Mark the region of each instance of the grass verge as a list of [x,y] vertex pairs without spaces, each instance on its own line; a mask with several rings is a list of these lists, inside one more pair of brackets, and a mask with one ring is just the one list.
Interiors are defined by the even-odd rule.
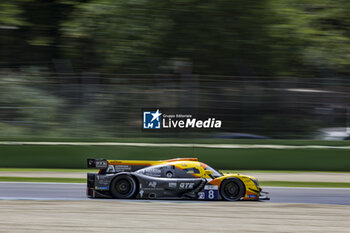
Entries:
[[181,143],[190,144],[194,143],[215,144],[245,144],[249,145],[251,144],[288,145],[316,145],[339,146],[350,146],[350,141],[344,140],[345,141],[340,141],[310,140],[305,140],[283,139],[268,139],[264,140],[258,139],[226,139],[204,138],[193,139],[165,138],[154,138],[150,137],[138,138],[30,138],[26,137],[22,138],[8,138],[0,137],[0,141],[25,142],[116,142],[139,143]]
[[[350,188],[350,183],[320,182],[300,182],[278,181],[263,181],[259,183],[261,184],[261,186],[287,187],[312,187],[333,188]],[[57,178],[37,177],[0,177],[0,182],[46,182],[69,183],[86,183],[86,179],[82,178]]]
[[69,173],[73,173],[90,172],[96,172],[99,170],[93,169],[68,169],[42,168],[0,168],[0,172],[52,172]]
[[350,157],[349,150],[341,149],[288,149],[284,150],[272,149],[232,149],[210,148],[195,148],[161,147],[163,148],[149,147],[117,146],[77,146],[57,145],[59,146],[45,145],[40,146],[32,145],[0,145],[0,166],[6,168],[16,167],[29,168],[51,168],[58,169],[62,168],[73,169],[82,169],[86,167],[86,158],[102,158],[124,160],[161,160],[180,157],[198,157],[200,161],[204,162],[213,167],[225,170],[291,170],[330,171],[350,171]]
[[48,182],[67,183],[86,183],[86,179],[82,178],[60,178],[42,177],[11,177],[1,176],[0,178],[0,182]]
[[332,182],[303,182],[283,181],[261,181],[260,184],[262,186],[267,186],[286,187],[310,187],[329,188],[350,188],[350,183]]
[[[344,171],[314,171],[302,170],[298,171],[294,170],[221,170],[219,171],[225,174],[227,173],[232,174],[232,173],[234,174],[238,173],[239,174],[260,173],[264,173],[268,174],[269,173],[273,174],[278,173],[292,174],[299,173],[350,173],[350,172]],[[1,172],[1,167],[0,170]]]

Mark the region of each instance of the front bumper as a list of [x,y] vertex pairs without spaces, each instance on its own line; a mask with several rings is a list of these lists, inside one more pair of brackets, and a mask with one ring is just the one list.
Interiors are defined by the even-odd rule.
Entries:
[[259,200],[270,200],[270,197],[268,195],[269,193],[268,192],[260,191]]

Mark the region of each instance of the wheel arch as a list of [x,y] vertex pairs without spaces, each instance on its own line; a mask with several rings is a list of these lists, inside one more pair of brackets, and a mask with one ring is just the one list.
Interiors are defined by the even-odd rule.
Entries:
[[243,187],[243,193],[242,191],[243,195],[240,197],[243,198],[246,196],[247,189],[246,185],[244,181],[238,177],[227,177],[223,179],[222,179],[219,185],[219,194],[221,198],[225,200],[225,199],[222,194],[221,192],[222,188],[222,186],[221,185],[226,181],[232,180],[237,181],[241,183]]
[[134,180],[135,184],[135,193],[132,195],[134,199],[135,195],[136,196],[139,191],[139,180],[136,175],[132,174],[134,173],[126,172],[120,172],[122,173],[118,173],[114,175],[109,184],[109,189],[112,196],[113,196],[113,195],[112,191],[113,187],[112,185],[115,179],[121,176],[128,176],[132,178]]

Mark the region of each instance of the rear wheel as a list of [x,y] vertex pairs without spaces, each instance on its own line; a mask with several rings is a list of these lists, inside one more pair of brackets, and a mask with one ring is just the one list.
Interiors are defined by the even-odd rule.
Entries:
[[119,175],[121,176],[116,176],[111,183],[111,191],[112,195],[114,198],[123,199],[127,199],[132,198],[135,196],[137,188],[136,183],[136,181],[131,176],[127,175]]
[[220,186],[220,193],[223,199],[229,201],[235,201],[240,200],[241,196],[242,198],[245,192],[245,188],[244,185],[240,179],[236,178],[230,178],[223,181]]

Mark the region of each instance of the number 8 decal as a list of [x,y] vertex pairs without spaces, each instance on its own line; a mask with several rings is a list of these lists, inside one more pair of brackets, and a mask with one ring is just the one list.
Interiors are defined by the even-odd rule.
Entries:
[[213,200],[214,199],[218,199],[218,190],[205,190],[205,199]]
[[215,195],[214,194],[214,190],[209,190],[208,193],[208,198],[210,199],[214,199]]

